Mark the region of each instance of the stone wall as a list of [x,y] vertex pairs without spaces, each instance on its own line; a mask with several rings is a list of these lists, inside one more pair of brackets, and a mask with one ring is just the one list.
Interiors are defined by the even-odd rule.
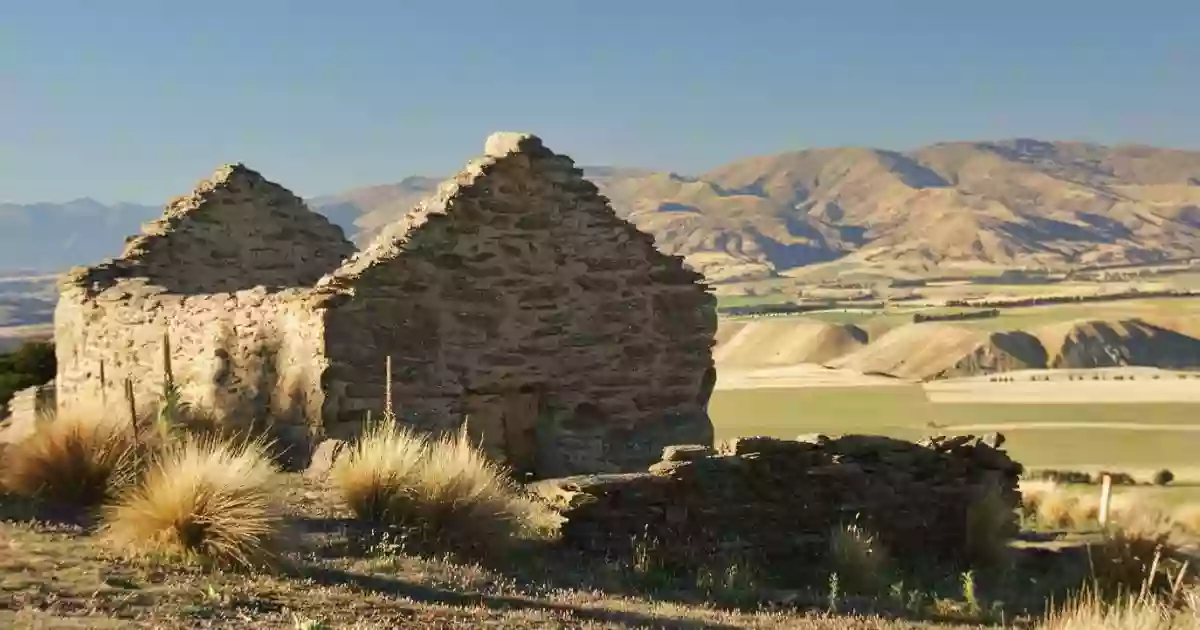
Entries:
[[[582,476],[538,482],[530,486],[534,493],[562,509],[567,519],[563,532],[565,543],[594,553],[628,558],[638,544],[654,544],[658,556],[672,563],[688,565],[735,553],[770,575],[825,566],[833,528],[854,523],[876,535],[889,554],[900,560],[959,562],[969,560],[971,506],[992,486],[1006,505],[1015,510],[1021,499],[1016,485],[1022,468],[996,447],[1003,439],[982,440],[969,436],[930,439],[920,445],[884,437],[851,435],[835,439],[818,436],[801,441],[743,437],[720,445],[716,451],[703,447],[672,447],[646,473]],[[1013,513],[1004,533],[1016,534],[1017,522]]]
[[[306,287],[333,269],[354,251],[340,229],[304,207],[297,197],[241,165],[222,168],[192,193],[169,204],[162,219],[143,227],[143,234],[131,238],[122,257],[93,267],[73,270],[60,282],[60,297],[55,314],[59,410],[106,407],[109,413],[128,414],[122,386],[125,378],[132,379],[140,412],[149,413],[157,403],[164,378],[163,343],[169,337],[175,378],[188,401],[236,426],[271,419],[302,429],[307,425],[300,417],[314,389],[319,391],[320,318],[305,301]],[[102,392],[101,364],[107,388]]]
[[18,442],[33,432],[38,421],[54,412],[56,391],[54,380],[43,385],[31,387],[16,392],[6,404],[0,405],[0,444]]
[[[504,455],[537,459],[522,466],[544,476],[589,471],[639,470],[657,460],[664,446],[682,442],[712,443],[712,428],[705,409],[715,379],[711,351],[716,324],[715,301],[697,274],[683,268],[682,259],[658,253],[651,238],[617,216],[568,157],[553,154],[535,136],[498,134],[489,139],[486,153],[334,274],[318,283],[324,301],[328,372],[324,413],[327,430],[339,438],[356,433],[366,410],[383,407],[385,356],[394,359],[393,385],[400,414],[413,424],[432,430],[451,429],[469,417],[469,426]],[[536,415],[512,435],[514,416]]]

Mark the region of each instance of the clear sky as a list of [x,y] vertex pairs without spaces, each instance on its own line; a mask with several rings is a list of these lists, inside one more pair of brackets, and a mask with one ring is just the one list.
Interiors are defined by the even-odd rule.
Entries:
[[0,201],[62,201],[83,196],[157,204],[186,191],[222,163],[240,160],[305,197],[421,174],[450,174],[480,150],[492,130],[531,130],[579,163],[652,167],[692,174],[741,157],[816,146],[861,145],[905,149],[936,141],[1020,136],[1200,148],[1200,0],[838,0],[225,0],[0,0]]

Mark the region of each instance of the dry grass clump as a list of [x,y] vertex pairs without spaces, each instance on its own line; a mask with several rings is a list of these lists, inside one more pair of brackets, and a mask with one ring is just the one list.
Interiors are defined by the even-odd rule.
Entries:
[[1021,483],[1022,508],[1025,515],[1043,526],[1062,529],[1078,529],[1098,526],[1100,501],[1098,493],[1081,491],[1053,483],[1035,481]]
[[373,523],[400,523],[414,512],[416,498],[414,489],[420,483],[421,469],[428,447],[428,439],[389,419],[382,422],[368,426],[359,439],[348,447],[337,460],[331,471],[331,479],[340,492],[342,499],[358,518]]
[[97,507],[135,479],[141,459],[138,444],[129,425],[86,410],[76,410],[39,421],[34,434],[6,449],[3,483],[12,493],[61,505],[86,508]]
[[249,568],[277,560],[283,527],[283,514],[274,501],[278,493],[279,472],[267,453],[267,444],[260,440],[233,443],[210,438],[183,435],[179,441],[167,446],[155,460],[140,483],[124,493],[115,504],[105,509],[104,536],[118,546],[138,552],[177,555],[211,566]]
[[491,461],[474,446],[464,431],[452,436],[426,438],[388,418],[371,428],[339,458],[332,471],[332,479],[346,503],[359,518],[373,523],[411,529],[424,540],[439,543],[461,552],[487,554],[500,550],[517,540],[548,533],[555,525],[552,511],[524,495],[509,478],[504,469]]

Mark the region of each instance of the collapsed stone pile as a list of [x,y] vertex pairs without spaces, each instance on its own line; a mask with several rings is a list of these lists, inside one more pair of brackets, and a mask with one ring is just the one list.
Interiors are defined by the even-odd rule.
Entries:
[[[820,565],[829,548],[830,537],[835,528],[854,523],[873,534],[895,559],[958,563],[966,561],[972,520],[990,491],[996,503],[1015,510],[1021,499],[1016,485],[1022,468],[1001,450],[1002,436],[985,439],[968,436],[931,438],[918,444],[879,436],[849,435],[834,439],[819,435],[794,441],[758,437],[729,440],[715,450],[700,446],[667,447],[662,460],[644,473],[580,476],[538,482],[530,487],[533,493],[561,510],[568,519],[563,528],[564,543],[585,551],[626,558],[644,544],[653,545],[657,557],[686,567],[732,551],[767,572],[809,568]],[[1005,515],[1004,536],[1017,533],[1016,514]]]

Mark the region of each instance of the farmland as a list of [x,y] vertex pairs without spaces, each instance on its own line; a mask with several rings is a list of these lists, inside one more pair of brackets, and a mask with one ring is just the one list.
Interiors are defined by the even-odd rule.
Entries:
[[[714,393],[710,408],[718,439],[742,435],[764,435],[790,437],[806,433],[876,433],[910,439],[959,431],[954,427],[963,426],[976,433],[1002,429],[1007,438],[1006,448],[1027,466],[1040,468],[1095,467],[1148,470],[1164,467],[1196,467],[1196,453],[1200,451],[1200,404],[1172,403],[1116,404],[1045,404],[931,403],[920,385],[887,386],[775,388],[720,390]],[[1053,423],[1055,428],[1017,428],[1013,425]],[[1124,424],[1123,428],[1096,428],[1106,424]],[[1149,428],[1130,428],[1151,423]]]

